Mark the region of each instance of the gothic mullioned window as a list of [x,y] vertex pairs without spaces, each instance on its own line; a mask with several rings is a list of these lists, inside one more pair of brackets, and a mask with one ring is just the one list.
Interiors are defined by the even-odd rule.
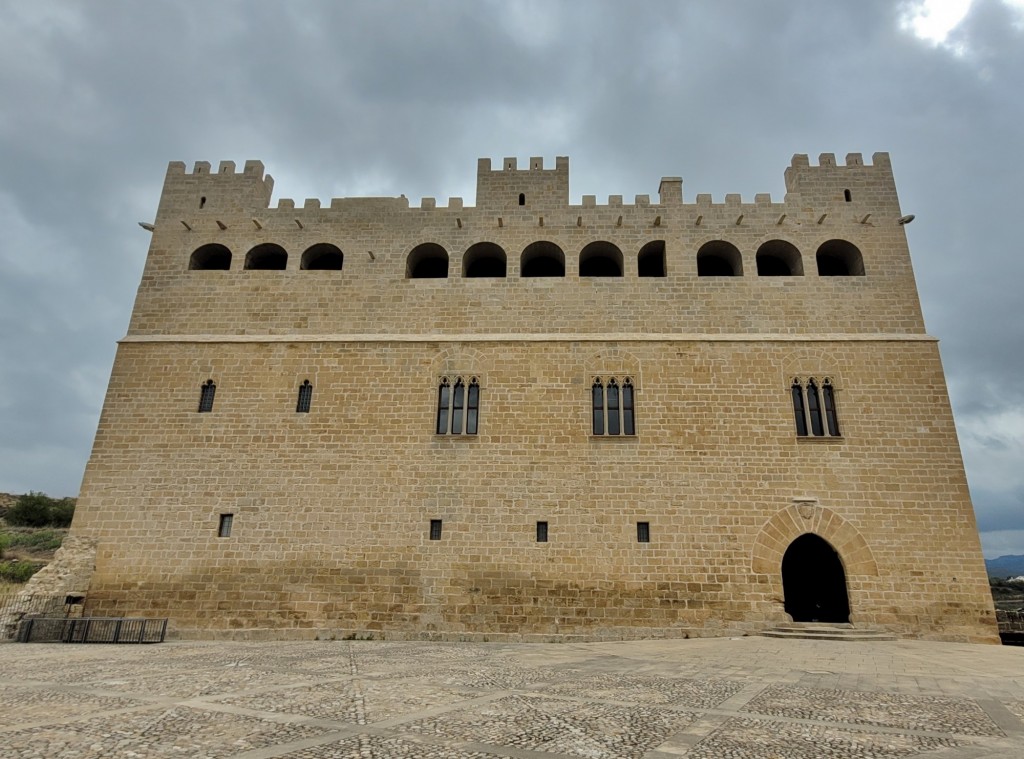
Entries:
[[831,379],[827,377],[821,378],[809,377],[805,379],[794,377],[790,389],[797,435],[801,437],[837,437],[841,435],[837,416],[834,385]]
[[480,388],[478,377],[446,376],[439,380],[436,422],[436,433],[442,435],[477,435],[479,416]]
[[216,389],[215,382],[211,379],[201,386],[201,392],[198,410],[199,413],[205,413],[212,412]]
[[635,388],[632,380],[629,376],[620,378],[612,377],[595,377],[591,387],[592,413],[592,434],[602,436],[635,435],[635,413],[634,404]]

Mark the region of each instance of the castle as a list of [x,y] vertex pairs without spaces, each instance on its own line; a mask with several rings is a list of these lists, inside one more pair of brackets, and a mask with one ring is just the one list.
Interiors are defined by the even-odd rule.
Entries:
[[844,622],[927,639],[997,641],[995,618],[936,341],[925,332],[889,157],[879,152],[872,159],[793,156],[781,203],[768,196],[683,199],[681,178],[662,178],[657,199],[570,202],[568,160],[479,162],[475,206],[424,198],[416,208],[404,197],[270,202],[273,183],[261,164],[170,164],[127,336],[120,343],[71,534],[96,552],[85,608],[92,615],[168,616],[177,635],[294,638],[358,636],[492,640],[593,639],[750,634],[788,620]]

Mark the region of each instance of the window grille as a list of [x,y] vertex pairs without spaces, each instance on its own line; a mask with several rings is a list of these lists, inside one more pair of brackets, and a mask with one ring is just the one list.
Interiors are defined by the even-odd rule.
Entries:
[[296,411],[298,413],[309,413],[311,406],[313,387],[307,378],[299,387]]
[[480,387],[478,378],[474,376],[468,377],[468,384],[463,376],[451,377],[443,377],[439,380],[436,420],[436,433],[440,435],[476,435],[478,431],[480,398]]
[[548,542],[548,521],[538,521],[536,524],[536,542]]
[[601,436],[605,435],[612,436],[635,436],[635,389],[631,377],[622,377],[621,384],[617,378],[611,377],[605,381],[600,377],[595,377],[591,387],[592,427],[592,434]]
[[649,522],[637,522],[637,542],[642,543],[650,543],[650,526]]
[[433,541],[437,541],[441,540],[442,530],[442,520],[438,519],[431,519],[430,524],[429,539]]
[[205,413],[212,412],[213,409],[216,386],[212,379],[211,379],[201,386],[201,392],[198,410],[199,413]]
[[793,407],[797,437],[841,437],[837,414],[834,385],[830,377],[821,378],[809,377],[805,381],[796,376],[792,382],[790,389]]
[[225,538],[230,537],[233,524],[233,514],[229,513],[219,515],[219,520],[218,537]]

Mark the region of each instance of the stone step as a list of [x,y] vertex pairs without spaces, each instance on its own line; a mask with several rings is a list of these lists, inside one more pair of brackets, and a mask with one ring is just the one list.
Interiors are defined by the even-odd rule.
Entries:
[[890,641],[899,639],[896,635],[888,632],[863,628],[855,628],[849,624],[826,625],[818,623],[791,623],[777,626],[759,633],[765,637],[799,639],[849,641]]

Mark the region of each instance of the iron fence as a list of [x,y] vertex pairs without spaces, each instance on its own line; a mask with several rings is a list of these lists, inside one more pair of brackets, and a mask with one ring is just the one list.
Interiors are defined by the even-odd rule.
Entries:
[[112,618],[92,617],[70,618],[35,617],[22,620],[18,631],[17,640],[24,643],[35,642],[94,643],[133,644],[160,643],[165,640],[168,618]]

